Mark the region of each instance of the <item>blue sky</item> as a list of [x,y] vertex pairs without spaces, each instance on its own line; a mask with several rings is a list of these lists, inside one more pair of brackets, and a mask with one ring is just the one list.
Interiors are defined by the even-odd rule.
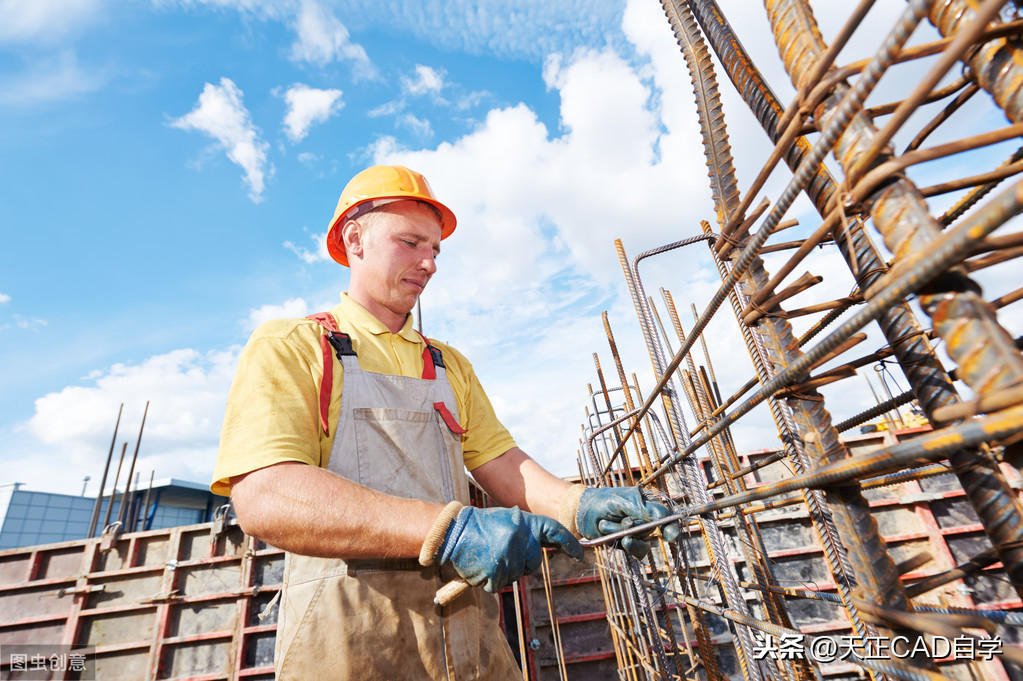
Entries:
[[[619,304],[612,221],[599,218],[592,201],[638,167],[651,174],[663,160],[666,128],[658,121],[650,62],[623,31],[625,3],[231,2],[130,2],[0,2],[0,213],[5,244],[0,257],[1,449],[4,483],[18,481],[38,489],[77,491],[85,474],[97,484],[120,401],[127,405],[119,441],[134,440],[144,403],[151,402],[139,467],[145,473],[205,480],[211,468],[223,405],[239,347],[257,322],[273,316],[305,314],[332,306],[348,272],[323,256],[322,235],[341,188],[351,175],[373,162],[403,162],[422,170],[461,219],[423,306],[426,332],[457,345],[472,358],[502,415],[524,446],[558,472],[573,473],[586,385],[593,360],[574,344],[580,335],[598,351],[599,311]],[[630,9],[639,32],[658,27],[671,47],[670,33],[657,5]],[[643,197],[622,196],[618,216]],[[520,380],[533,369],[546,380]],[[579,358],[562,367],[569,350]]]
[[[598,352],[605,372],[613,371],[599,314],[607,309],[629,371],[653,385],[612,240],[621,236],[629,255],[698,233],[698,220],[712,217],[703,158],[684,66],[659,3],[648,0],[592,2],[427,2],[312,0],[0,0],[0,333],[0,484],[19,481],[35,489],[78,493],[87,474],[96,490],[120,402],[127,403],[118,442],[134,440],[146,399],[151,401],[138,470],[206,482],[212,469],[223,406],[239,349],[256,323],[275,316],[300,316],[330,307],[347,284],[347,271],[327,258],[321,240],[341,188],[352,174],[372,163],[404,163],[426,174],[438,195],[459,215],[459,230],[444,246],[439,272],[422,299],[425,332],[459,347],[473,362],[500,415],[524,448],[558,474],[574,474],[587,383],[596,383],[591,353]],[[648,293],[667,286],[680,306],[709,297],[717,277],[694,252],[649,264]],[[765,151],[762,136],[737,109],[729,124],[741,177],[748,183]],[[748,366],[734,330],[714,326],[709,333],[724,365],[740,351],[744,383]],[[784,101],[791,96],[768,39],[751,43]],[[776,440],[769,425],[739,437],[746,447],[771,447]],[[756,35],[758,17],[743,12],[736,26]],[[828,281],[836,298],[848,292],[850,279]]]

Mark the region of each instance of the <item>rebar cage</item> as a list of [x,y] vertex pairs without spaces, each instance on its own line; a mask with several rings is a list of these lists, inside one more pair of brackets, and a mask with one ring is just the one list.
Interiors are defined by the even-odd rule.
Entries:
[[[655,538],[650,558],[638,562],[614,546],[616,535],[595,542],[620,679],[763,680],[840,678],[1023,679],[1023,636],[1023,507],[1019,495],[1020,432],[1023,428],[1023,362],[1019,341],[1000,324],[997,314],[1023,296],[1004,264],[993,293],[982,291],[977,278],[1023,254],[1023,233],[1004,230],[1023,207],[1023,183],[1009,178],[1023,170],[1023,47],[1019,3],[999,0],[908,0],[893,25],[878,26],[872,0],[862,0],[827,43],[807,0],[765,0],[767,22],[795,95],[787,105],[779,100],[714,0],[661,0],[692,80],[715,212],[692,237],[628,259],[621,241],[615,242],[657,383],[646,392],[626,373],[605,314],[614,371],[604,372],[597,356],[579,457],[581,475],[590,486],[639,484],[668,504],[684,535],[672,545]],[[638,273],[641,259],[673,256],[685,246],[700,250],[722,280],[686,329],[668,290],[655,302]],[[716,71],[721,69],[770,142],[755,179],[741,186],[729,142]],[[730,306],[753,366],[747,381],[718,380],[708,354],[705,329]],[[863,388],[862,369],[894,367],[908,390],[882,393],[877,406],[855,414],[844,395]],[[810,273],[825,252],[847,264],[851,292],[836,299],[802,302],[822,277]],[[733,436],[757,413],[770,413],[781,444],[741,453]],[[875,102],[877,85],[913,66],[916,74],[897,101]],[[795,201],[808,201],[817,215],[786,243],[773,235],[794,225],[786,217]],[[868,31],[882,47],[850,60],[846,47]],[[980,102],[998,115],[964,119],[955,113]],[[730,9],[751,12],[750,2],[732,3]],[[919,29],[935,37],[911,44]]]

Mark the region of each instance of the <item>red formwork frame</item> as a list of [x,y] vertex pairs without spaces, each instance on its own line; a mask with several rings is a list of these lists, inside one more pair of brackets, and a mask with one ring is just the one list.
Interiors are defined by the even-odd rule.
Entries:
[[[283,561],[283,553],[243,534],[233,523],[205,524],[135,533],[116,538],[102,537],[0,552],[0,643],[60,644],[78,649],[93,649],[100,678],[151,679],[189,679],[196,681],[273,678],[273,665],[246,665],[248,647],[255,637],[276,630],[276,623],[250,625],[258,596],[277,592],[281,584],[257,581],[257,565],[272,576],[274,561]],[[182,612],[226,611],[222,624],[207,630],[192,630],[182,625]],[[133,621],[146,621],[134,637],[122,626]],[[176,652],[186,651],[184,664],[173,662]],[[117,660],[127,661],[119,674]],[[74,678],[69,670],[61,678]],[[150,593],[138,593],[139,585]]]
[[[202,681],[229,681],[273,678],[271,639],[277,630],[275,616],[259,623],[256,616],[280,590],[284,553],[242,533],[235,522],[209,523],[0,551],[0,648],[8,643],[58,644],[93,652],[103,679]],[[523,629],[518,634],[525,639],[524,678],[536,681],[546,678],[540,658],[548,653],[530,646],[538,628],[547,626],[541,575],[535,575],[508,588],[518,590]],[[226,610],[231,612],[211,626],[182,626],[182,613]],[[568,665],[613,657],[613,653],[571,648],[564,653]],[[561,588],[600,582],[594,574],[550,580],[556,599]],[[604,610],[556,617],[559,625],[604,619]],[[504,626],[516,627],[514,613],[502,612]],[[144,622],[128,632],[120,623]],[[176,659],[182,653],[187,664]],[[62,678],[75,678],[69,671]]]
[[[979,522],[942,528],[937,521],[931,503],[936,501],[965,500],[966,494],[961,488],[936,492],[925,492],[919,480],[910,480],[900,483],[908,496],[870,500],[869,505],[872,512],[911,507],[923,529],[882,535],[887,544],[896,547],[902,543],[925,540],[933,559],[929,568],[913,570],[902,575],[902,580],[907,583],[915,582],[955,566],[958,562],[948,544],[950,538],[983,535],[984,527]],[[894,431],[883,431],[844,438],[853,445],[859,440],[876,440],[878,444],[887,446],[931,430],[928,426]],[[987,681],[1009,681],[1010,677],[1001,661],[996,657],[989,661],[974,662],[982,666],[983,678]],[[822,555],[824,549],[815,541],[803,547],[768,551],[769,558]],[[848,629],[848,623],[837,620],[829,623],[800,626],[802,633],[819,634],[838,632]],[[950,589],[952,597],[947,607],[972,609],[980,607],[965,589]],[[987,602],[982,606],[994,610],[1023,610],[1023,600],[1014,598],[993,603]],[[1018,492],[1023,486],[1023,477],[1012,466],[1002,463],[1001,469],[1012,487]],[[741,454],[742,464],[747,465],[756,457],[765,457],[775,452],[771,448]],[[749,489],[770,484],[751,472],[744,476]],[[832,582],[818,581],[814,583],[820,591],[834,593],[837,586]],[[995,563],[981,570],[982,574],[994,573],[1002,569],[1002,563]],[[845,673],[856,667],[835,665],[831,671],[837,674]],[[939,663],[951,660],[937,659]],[[952,584],[962,584],[960,579]]]

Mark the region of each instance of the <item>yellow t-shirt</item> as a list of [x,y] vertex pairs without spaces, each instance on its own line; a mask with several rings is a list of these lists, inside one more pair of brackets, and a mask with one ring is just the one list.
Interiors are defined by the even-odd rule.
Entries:
[[[254,331],[243,351],[228,399],[211,490],[216,494],[229,495],[231,478],[280,462],[297,461],[325,468],[327,464],[340,411],[343,371],[336,363],[329,412],[330,436],[324,436],[319,419],[319,389],[324,370],[320,338],[325,329],[308,318],[267,321]],[[468,431],[462,439],[463,461],[469,471],[503,454],[516,445],[496,415],[468,360],[455,349],[431,339],[431,343],[441,351],[456,401],[460,425]],[[414,330],[410,316],[398,334],[393,334],[367,310],[343,293],[339,304],[330,313],[346,321],[341,330],[349,333],[363,371],[419,378],[422,374],[424,342]]]

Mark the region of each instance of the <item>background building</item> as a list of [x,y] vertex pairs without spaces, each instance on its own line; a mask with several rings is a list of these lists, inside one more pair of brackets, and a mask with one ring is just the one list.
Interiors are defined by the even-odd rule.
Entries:
[[[70,495],[24,490],[21,483],[0,484],[0,550],[88,538],[96,497]],[[215,510],[228,502],[228,498],[211,493],[205,484],[169,478],[153,482],[151,489],[132,492],[129,496],[126,524],[126,531],[162,529],[211,521]],[[123,490],[116,490],[112,505],[109,490],[102,499],[94,533],[100,535],[110,505],[109,522],[115,522],[120,514]]]

